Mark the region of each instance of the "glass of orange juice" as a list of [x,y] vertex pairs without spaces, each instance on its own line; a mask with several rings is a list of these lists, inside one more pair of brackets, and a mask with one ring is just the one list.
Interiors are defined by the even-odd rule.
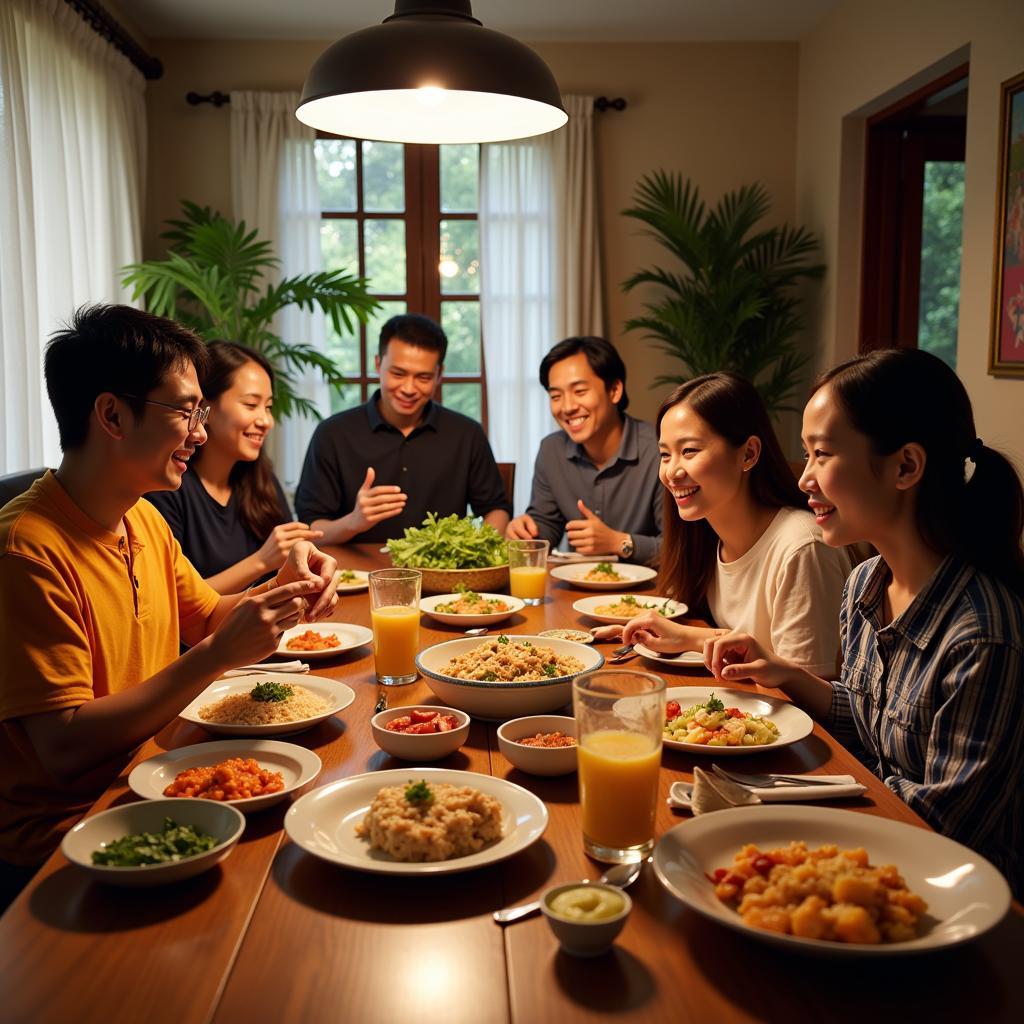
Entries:
[[526,605],[538,605],[542,603],[545,595],[547,576],[547,560],[549,545],[548,540],[509,540],[508,545],[510,583],[510,592],[512,596],[522,599]]
[[419,570],[399,569],[384,569],[368,573],[372,625],[374,637],[375,670],[378,683],[385,685],[401,685],[411,683],[417,678],[415,660],[418,650],[422,574]]
[[588,672],[576,677],[573,684],[573,706],[577,723],[578,771],[584,851],[599,861],[623,863],[646,859],[653,849],[655,816],[665,714],[665,681],[658,676],[643,672],[617,669]]

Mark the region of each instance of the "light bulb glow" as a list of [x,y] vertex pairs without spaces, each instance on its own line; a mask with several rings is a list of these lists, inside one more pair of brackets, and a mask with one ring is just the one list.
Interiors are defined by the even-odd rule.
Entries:
[[445,102],[446,90],[437,86],[425,86],[416,90],[416,99],[425,107],[435,108],[440,106]]

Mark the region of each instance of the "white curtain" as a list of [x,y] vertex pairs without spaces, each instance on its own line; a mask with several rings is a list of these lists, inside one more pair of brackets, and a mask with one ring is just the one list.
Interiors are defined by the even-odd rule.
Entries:
[[483,271],[481,307],[487,378],[489,433],[497,461],[516,463],[514,514],[523,513],[528,503],[534,462],[541,439],[555,428],[538,377],[539,363],[555,342],[572,335],[603,333],[603,323],[592,128],[593,97],[567,96],[562,98],[570,117],[568,125],[554,133],[526,140],[482,146],[479,220]]
[[[231,160],[233,215],[273,243],[281,263],[277,279],[323,270],[320,243],[320,211],[314,148],[315,132],[293,116],[299,100],[299,93],[231,92]],[[296,416],[278,424],[271,436],[270,452],[278,477],[291,498],[315,422]],[[286,342],[308,344],[322,351],[326,349],[326,317],[318,311],[312,313],[289,307],[275,320],[274,329]],[[299,393],[312,400],[323,415],[329,414],[330,390],[318,374],[308,373],[299,380]]]
[[144,79],[131,63],[94,32],[61,0],[5,0],[0,6],[0,404],[0,474],[60,462],[56,423],[46,396],[41,353],[49,334],[60,327],[81,303],[129,302],[130,291],[120,285],[120,267],[141,259],[141,213],[146,155]]

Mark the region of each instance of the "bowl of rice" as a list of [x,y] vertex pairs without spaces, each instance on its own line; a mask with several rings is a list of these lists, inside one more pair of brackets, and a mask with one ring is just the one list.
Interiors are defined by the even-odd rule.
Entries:
[[355,699],[355,692],[346,685],[330,678],[300,673],[261,672],[244,676],[217,680],[208,687],[179,714],[182,719],[201,726],[210,733],[231,736],[268,736],[295,733],[310,728],[349,706]]
[[605,660],[599,651],[571,641],[533,635],[500,635],[486,638],[465,638],[445,642],[426,649],[417,656],[416,665],[430,688],[443,703],[485,720],[499,721],[558,710],[570,702],[572,678],[581,673],[602,667]]

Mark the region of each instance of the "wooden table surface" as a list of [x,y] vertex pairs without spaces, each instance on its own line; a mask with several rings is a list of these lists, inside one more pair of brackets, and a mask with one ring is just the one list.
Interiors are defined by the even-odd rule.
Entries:
[[[129,890],[95,884],[56,853],[0,921],[0,1020],[14,1022],[253,1022],[272,1021],[447,1022],[626,1021],[721,1022],[771,1020],[1020,1020],[1019,973],[1024,946],[1024,917],[1018,907],[991,933],[961,948],[922,956],[852,961],[797,956],[748,939],[689,911],[664,891],[649,868],[631,889],[634,910],[612,953],[589,961],[565,955],[539,915],[501,929],[489,916],[500,907],[534,897],[553,883],[600,875],[601,868],[582,854],[575,774],[549,780],[522,774],[499,754],[494,725],[474,721],[465,747],[436,765],[504,777],[535,792],[547,805],[551,820],[544,837],[529,849],[498,865],[438,878],[373,876],[322,862],[289,843],[281,827],[288,802],[249,817],[244,837],[224,864],[192,880],[164,888]],[[378,693],[369,647],[316,663],[313,672],[343,680],[356,691],[356,701],[336,717],[288,740],[315,750],[324,763],[316,786],[355,774],[406,765],[378,750],[368,725]],[[738,769],[850,773],[869,786],[865,797],[834,806],[926,826],[817,725],[812,738],[738,763]],[[550,578],[547,602],[515,617],[506,629],[516,634],[584,623],[570,605],[582,594]],[[686,819],[663,802],[672,781],[691,778],[692,758],[666,749],[661,774],[657,835]],[[176,720],[142,748],[134,761],[209,738],[201,728]],[[342,597],[335,619],[369,625],[368,596],[363,592]],[[381,564],[375,545],[335,550],[343,567],[371,568]],[[429,688],[422,681],[389,691],[390,706],[431,700]],[[131,800],[126,771],[94,807],[94,811]],[[460,634],[432,628],[424,618],[422,647]],[[670,687],[706,674],[665,672]]]

